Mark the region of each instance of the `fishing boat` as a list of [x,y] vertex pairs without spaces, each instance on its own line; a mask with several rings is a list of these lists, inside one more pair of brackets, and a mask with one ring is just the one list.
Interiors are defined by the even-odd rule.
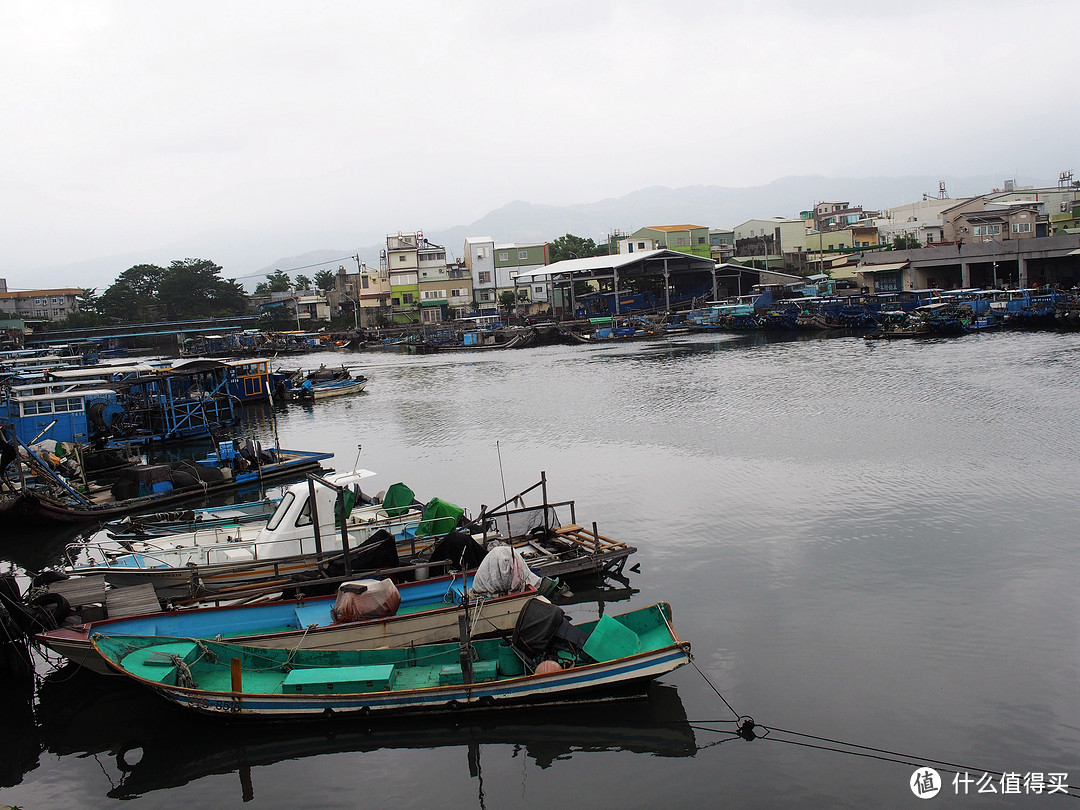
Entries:
[[568,333],[571,339],[579,343],[601,343],[663,338],[668,334],[662,327],[650,321],[640,317],[618,319],[612,318],[591,318],[590,322],[594,327],[592,331],[583,333],[572,331]]
[[179,706],[207,714],[230,717],[290,720],[347,715],[434,714],[535,704],[553,704],[638,696],[650,681],[690,662],[689,644],[680,640],[672,627],[670,606],[665,603],[572,626],[558,607],[533,598],[521,609],[510,644],[500,639],[462,640],[458,643],[419,645],[401,649],[349,650],[268,649],[212,640],[120,635],[93,635],[90,642],[110,667]]
[[[186,532],[104,542],[79,542],[67,546],[68,564],[61,569],[66,576],[102,575],[113,588],[151,583],[163,597],[189,592],[194,581],[201,591],[214,591],[266,579],[276,579],[319,571],[328,561],[344,554],[364,555],[381,547],[382,537],[389,537],[393,563],[399,554],[409,560],[455,527],[465,510],[436,497],[424,505],[416,501],[413,491],[400,481],[375,496],[367,496],[360,487],[376,474],[363,468],[324,477],[320,476],[287,487],[273,514],[263,523],[254,522],[232,526],[211,526]],[[369,543],[380,530],[384,535]],[[346,514],[343,526],[339,515]]]
[[124,517],[104,524],[102,528],[109,537],[115,540],[130,540],[153,536],[164,536],[196,531],[213,527],[234,527],[249,523],[264,523],[271,517],[281,499],[266,497],[258,500],[213,507],[177,510]]
[[335,595],[295,600],[157,612],[144,615],[88,622],[39,633],[36,642],[80,665],[105,674],[111,672],[89,642],[92,635],[131,635],[193,638],[242,639],[243,645],[260,648],[333,650],[383,647],[394,648],[458,640],[460,615],[468,618],[471,636],[511,632],[523,604],[537,595],[536,587],[523,579],[516,585],[509,576],[501,576],[495,556],[486,565],[482,564],[475,575],[450,575],[395,585],[391,579],[365,579],[342,584]]
[[230,393],[229,367],[217,361],[200,361],[187,364],[182,368],[165,369],[145,363],[132,365],[60,369],[48,369],[38,380],[12,386],[0,403],[0,416],[26,444],[34,444],[40,437],[66,443],[78,442],[100,449],[183,441],[214,435],[235,421],[234,397]]
[[242,487],[297,476],[320,468],[321,462],[333,457],[333,453],[262,447],[260,442],[249,440],[238,447],[234,441],[220,442],[217,451],[197,461],[178,461],[165,464],[142,464],[124,468],[112,484],[72,481],[57,472],[37,453],[15,437],[33,472],[32,478],[25,476],[17,490],[0,493],[0,518],[36,524],[51,522],[64,523],[108,522],[126,514],[160,510],[161,506],[195,498],[203,498]]
[[293,400],[301,402],[310,402],[340,396],[359,393],[365,389],[368,379],[363,375],[356,377],[313,381],[306,380],[298,386],[291,389],[290,395]]

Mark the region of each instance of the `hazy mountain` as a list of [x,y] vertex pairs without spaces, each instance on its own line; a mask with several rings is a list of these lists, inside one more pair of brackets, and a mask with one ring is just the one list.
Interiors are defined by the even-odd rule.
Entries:
[[[873,210],[921,200],[923,194],[937,195],[939,181],[944,181],[950,197],[956,198],[984,193],[1003,184],[1004,176],[956,177],[919,176],[862,178],[834,178],[818,176],[785,177],[763,186],[744,188],[699,185],[674,189],[660,186],[648,187],[621,197],[564,206],[542,205],[514,200],[471,223],[439,230],[424,230],[428,240],[446,247],[449,255],[460,258],[466,236],[490,236],[498,242],[529,242],[550,240],[569,233],[599,241],[616,229],[629,233],[643,226],[663,224],[689,224],[730,228],[753,217],[795,217],[821,200],[841,200]],[[394,230],[414,231],[416,223],[383,223],[384,230],[341,228],[319,232],[272,232],[226,229],[196,234],[178,242],[127,254],[97,258],[77,263],[9,275],[9,288],[29,288],[47,277],[49,286],[96,287],[103,291],[125,269],[139,263],[166,265],[179,258],[207,258],[223,266],[225,277],[241,280],[249,290],[275,269],[314,276],[322,262],[332,269],[343,263],[352,271],[356,263],[346,259],[356,254],[370,266],[378,266],[379,250],[385,246],[385,234]],[[1034,185],[1036,181],[1016,177],[1017,184]]]

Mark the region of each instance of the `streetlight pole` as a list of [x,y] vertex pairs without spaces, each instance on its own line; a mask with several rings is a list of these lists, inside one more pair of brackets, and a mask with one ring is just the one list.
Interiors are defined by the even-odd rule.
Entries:
[[353,304],[354,316],[354,328],[358,331],[358,303],[346,293],[343,290],[342,295]]
[[768,248],[767,243],[764,237],[758,237],[758,240],[762,242],[763,246],[763,251],[764,269],[767,273],[769,268],[768,261]]

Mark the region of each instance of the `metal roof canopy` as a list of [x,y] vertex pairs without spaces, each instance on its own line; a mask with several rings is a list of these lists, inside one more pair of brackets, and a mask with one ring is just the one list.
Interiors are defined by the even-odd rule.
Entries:
[[910,261],[903,261],[905,262],[871,265],[862,265],[856,268],[856,272],[863,273],[884,272],[900,270],[910,266]]
[[[616,272],[627,273],[636,270],[644,272],[647,266],[655,267],[658,271],[662,271],[664,263],[668,261],[669,269],[696,269],[703,271],[712,271],[716,266],[715,262],[711,259],[664,248],[648,251],[564,260],[533,271],[517,274],[515,281],[534,281],[540,279],[552,279],[557,276],[599,278],[610,276]],[[676,268],[670,268],[672,262],[678,262],[680,266]],[[691,265],[701,265],[695,268]]]

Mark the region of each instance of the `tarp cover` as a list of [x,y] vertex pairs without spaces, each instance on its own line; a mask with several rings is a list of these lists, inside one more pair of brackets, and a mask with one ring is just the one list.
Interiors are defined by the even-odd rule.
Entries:
[[394,583],[388,579],[383,580],[366,579],[344,583],[339,586],[334,606],[331,610],[331,617],[334,623],[342,623],[388,617],[396,614],[401,602],[400,594]]
[[540,584],[540,577],[533,573],[520,553],[509,546],[497,546],[489,551],[480,564],[473,579],[472,591],[479,596],[489,596],[520,592],[529,587],[538,588]]
[[543,599],[536,598],[529,600],[520,612],[516,621],[513,636],[513,645],[519,650],[534,661],[542,656],[564,621],[565,615],[562,609]]
[[430,562],[450,561],[457,570],[472,570],[478,568],[487,553],[487,549],[473,538],[467,531],[459,530],[448,534],[436,542],[432,548],[428,558]]

